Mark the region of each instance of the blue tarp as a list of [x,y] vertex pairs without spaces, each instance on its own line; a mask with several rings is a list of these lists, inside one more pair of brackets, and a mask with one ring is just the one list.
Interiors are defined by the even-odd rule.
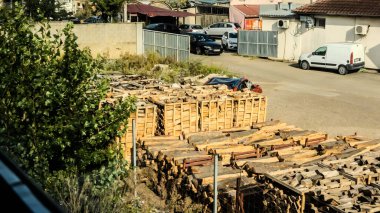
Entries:
[[222,84],[227,85],[229,89],[233,89],[239,86],[239,85],[242,80],[241,78],[235,78],[219,77],[215,77],[213,78],[212,78],[205,84],[210,85],[215,85]]

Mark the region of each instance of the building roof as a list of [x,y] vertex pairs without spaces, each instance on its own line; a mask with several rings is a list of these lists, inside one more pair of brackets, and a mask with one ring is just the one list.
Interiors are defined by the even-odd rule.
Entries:
[[188,12],[170,10],[153,6],[139,3],[134,3],[136,4],[128,4],[127,11],[129,13],[135,14],[137,13],[145,15],[149,17],[169,16],[172,17],[181,17],[194,16],[196,15]]
[[260,16],[265,17],[285,17],[289,18],[290,17],[294,17],[296,14],[292,12],[292,10],[301,6],[303,6],[301,4],[289,3],[291,4],[285,3],[279,3],[281,4],[262,5],[260,5]]
[[376,17],[380,17],[380,0],[319,0],[317,2],[303,6],[292,11],[299,14],[325,15],[340,16],[353,16]]
[[233,7],[235,7],[237,9],[242,13],[243,13],[246,18],[255,17],[259,17],[260,13],[259,15],[260,9],[260,5],[233,5]]
[[227,4],[231,1],[229,0],[189,0],[189,2],[196,5],[209,4]]

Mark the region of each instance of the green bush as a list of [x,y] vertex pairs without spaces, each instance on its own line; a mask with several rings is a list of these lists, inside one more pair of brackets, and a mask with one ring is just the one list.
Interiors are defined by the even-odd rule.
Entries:
[[[154,78],[162,80],[168,83],[172,83],[179,82],[184,77],[200,75],[207,75],[213,73],[227,75],[230,73],[224,69],[220,67],[214,66],[208,66],[203,64],[199,61],[181,62],[177,62],[173,59],[169,57],[161,57],[155,53],[150,53],[146,55],[148,56],[126,54],[122,55],[120,59],[112,60],[103,59],[103,72],[120,72],[127,75],[135,74],[145,76],[150,78]],[[155,69],[155,65],[159,64],[168,65],[168,69]]]
[[[115,137],[124,133],[125,129],[120,129],[125,123],[130,113],[135,110],[134,99],[121,100],[114,105],[104,105],[100,107],[100,101],[104,99],[109,89],[109,82],[96,76],[100,70],[100,65],[98,61],[94,60],[88,50],[80,50],[76,42],[77,37],[72,33],[73,25],[69,25],[64,29],[62,34],[50,34],[49,25],[45,23],[33,24],[23,9],[17,6],[13,9],[0,8],[0,115],[0,149],[8,152],[29,175],[45,189],[61,202],[68,210],[76,212],[91,212],[99,210],[106,212],[110,210],[123,210],[128,207],[118,201],[125,196],[125,186],[119,184],[127,174],[126,166],[121,158],[120,151],[115,143]],[[57,189],[64,190],[60,193]]]

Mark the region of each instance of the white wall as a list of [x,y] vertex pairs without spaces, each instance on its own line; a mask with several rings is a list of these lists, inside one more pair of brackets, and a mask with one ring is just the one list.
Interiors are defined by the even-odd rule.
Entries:
[[[326,17],[326,29],[316,28],[310,30],[306,30],[303,27],[301,44],[302,46],[302,52],[309,52],[315,50],[319,46],[325,43],[336,42],[355,42],[360,43],[364,46],[366,55],[365,62],[367,68],[376,69],[380,69],[380,38],[379,40],[380,32],[380,18],[346,17],[330,16]],[[357,25],[370,25],[370,27],[367,35],[356,35],[354,27]]]
[[299,20],[293,19],[289,19],[290,23],[288,29],[278,29],[277,24],[279,18],[272,18],[262,17],[262,31],[278,31],[278,59],[294,61],[298,60],[298,58],[301,53],[301,48],[300,44],[301,44],[300,24]]
[[[98,55],[105,55],[111,58],[117,58],[121,55],[125,53],[136,54],[143,54],[143,37],[142,22],[135,22],[133,23],[113,23],[91,24],[75,24],[73,31],[76,35],[78,37],[77,42],[80,48],[84,48],[87,47],[91,50],[91,54],[95,57]],[[52,32],[61,31],[65,27],[66,23],[62,22],[50,22]]]
[[[355,42],[363,44],[366,56],[365,61],[367,68],[376,69],[380,69],[380,18],[347,17],[331,16],[319,16],[319,18],[326,18],[326,24],[325,28],[316,27],[309,29],[306,28],[304,23],[300,24],[299,20],[292,19],[290,23],[290,27],[286,30],[277,28],[276,23],[279,18],[269,18],[263,17],[263,31],[278,31],[278,59],[297,61],[301,53],[312,52],[320,46],[326,43],[337,42]],[[364,36],[355,34],[354,27],[357,25],[370,25],[368,34]]]

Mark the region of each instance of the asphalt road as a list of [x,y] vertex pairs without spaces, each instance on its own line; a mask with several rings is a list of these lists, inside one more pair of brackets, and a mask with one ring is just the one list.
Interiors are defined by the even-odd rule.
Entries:
[[380,138],[380,74],[358,72],[342,76],[331,71],[321,70],[317,70],[305,71],[300,69],[293,64],[273,61],[265,59],[237,56],[236,53],[224,53],[220,56],[205,56],[191,55],[191,60],[199,60],[206,64],[211,64],[225,68],[239,76],[245,76],[255,83],[260,84],[269,101],[267,119],[278,119],[289,124],[295,125],[304,129],[323,131],[327,132],[331,136],[352,134],[356,132],[360,135],[372,138]]

